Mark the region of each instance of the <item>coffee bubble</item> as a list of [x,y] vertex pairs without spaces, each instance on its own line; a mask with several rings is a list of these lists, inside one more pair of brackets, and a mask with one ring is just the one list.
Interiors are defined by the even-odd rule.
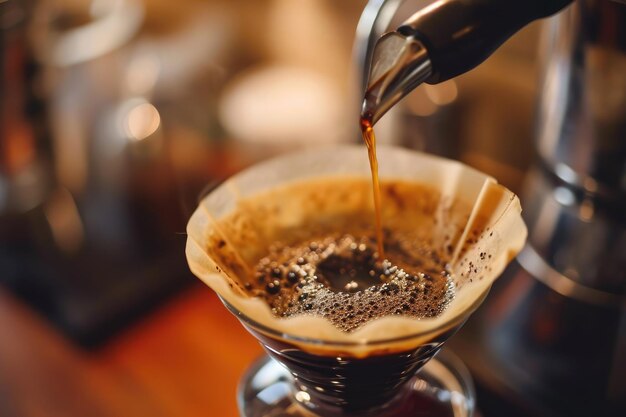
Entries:
[[288,246],[277,244],[271,246],[268,254],[259,261],[256,267],[254,285],[248,288],[249,293],[266,301],[277,317],[288,317],[298,315],[316,315],[324,317],[341,330],[350,332],[375,319],[392,315],[402,315],[419,319],[437,317],[454,297],[454,283],[440,255],[425,245],[403,238],[401,232],[386,230],[386,259],[379,259],[374,239],[366,234],[360,235],[330,235]]

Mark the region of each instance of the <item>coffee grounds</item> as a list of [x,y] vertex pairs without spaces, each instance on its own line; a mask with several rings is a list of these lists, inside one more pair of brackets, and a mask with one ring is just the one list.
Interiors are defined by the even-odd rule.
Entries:
[[351,332],[372,320],[391,315],[401,315],[419,319],[435,317],[442,313],[454,296],[454,284],[442,258],[437,253],[418,243],[401,239],[386,231],[386,259],[378,259],[375,239],[366,235],[356,237],[351,235],[327,236],[287,247],[275,243],[269,250],[269,254],[258,262],[255,276],[244,286],[250,294],[264,299],[277,317],[288,317],[296,315],[318,315],[326,318],[342,331]]

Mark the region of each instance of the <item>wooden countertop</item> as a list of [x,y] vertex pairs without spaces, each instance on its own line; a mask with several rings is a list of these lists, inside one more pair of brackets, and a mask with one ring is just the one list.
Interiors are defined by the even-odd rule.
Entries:
[[95,350],[86,351],[69,342],[42,318],[5,291],[0,289],[0,417],[106,417],[110,416],[191,417],[233,417],[238,416],[235,395],[239,378],[254,359],[262,354],[262,349],[225,308],[210,289],[198,284],[183,292],[140,321],[132,325],[105,345]]

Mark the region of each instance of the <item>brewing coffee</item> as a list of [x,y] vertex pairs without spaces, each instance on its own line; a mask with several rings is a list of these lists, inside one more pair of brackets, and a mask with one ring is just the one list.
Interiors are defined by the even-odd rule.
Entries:
[[444,310],[454,293],[454,284],[441,256],[426,245],[401,238],[401,233],[388,231],[386,240],[388,259],[381,259],[375,249],[375,243],[371,237],[364,233],[357,236],[336,234],[306,241],[294,246],[273,245],[266,256],[257,265],[255,278],[247,287],[253,295],[263,297],[276,315],[286,317],[298,314],[315,314],[326,318],[343,331],[351,331],[371,320],[390,315],[404,315],[417,318],[434,317]]
[[[324,317],[342,331],[351,332],[376,319],[388,316],[405,316],[420,319],[437,317],[454,297],[455,281],[447,266],[452,250],[451,242],[461,234],[464,218],[447,216],[445,224],[436,215],[437,203],[441,198],[438,192],[428,186],[401,181],[387,181],[382,184],[381,191],[386,203],[381,214],[385,219],[384,237],[386,244],[386,256],[380,257],[371,221],[373,212],[370,183],[367,179],[335,178],[304,183],[282,188],[246,201],[236,213],[220,222],[219,229],[232,237],[230,242],[216,242],[208,247],[222,263],[223,269],[240,278],[238,284],[247,295],[263,299],[276,317],[311,315]],[[280,223],[289,217],[290,206],[298,206],[298,214],[309,212],[299,224],[286,226]],[[252,233],[241,232],[248,227],[255,227],[254,236],[264,236],[264,242],[232,241],[237,236],[244,238]],[[246,220],[258,216],[263,218],[265,227],[261,232],[259,224],[249,225]],[[437,241],[433,228],[447,228],[448,232]],[[244,271],[237,260],[245,257],[251,267]],[[229,252],[238,247],[238,254]]]
[[[419,319],[435,317],[444,310],[454,295],[454,282],[446,269],[445,258],[426,242],[416,242],[400,228],[388,229],[383,234],[381,191],[376,150],[376,138],[373,130],[371,115],[367,112],[359,119],[364,141],[367,147],[371,174],[375,219],[374,238],[370,226],[353,234],[341,234],[342,225],[331,234],[321,235],[287,246],[278,242],[270,246],[268,253],[257,264],[254,279],[247,280],[245,288],[250,295],[263,298],[269,305],[275,315],[282,317],[307,314],[317,315],[327,319],[343,331],[352,331],[371,320],[391,315],[404,315]],[[401,199],[409,197],[399,195],[394,191],[394,198],[398,205],[402,205]],[[396,190],[399,186],[391,184],[387,189]]]
[[[322,415],[383,416],[403,409],[405,404],[398,395],[414,400],[417,392],[415,374],[479,305],[492,282],[523,244],[525,235],[517,198],[490,178],[454,162],[396,148],[383,148],[379,153],[383,178],[380,189],[382,234],[386,244],[384,257],[376,246],[376,233],[372,226],[375,213],[369,169],[362,147],[347,146],[288,155],[253,167],[230,179],[204,198],[188,224],[187,254],[192,271],[215,290],[230,311],[292,375],[287,393],[284,380],[277,381],[276,392],[254,375],[245,379],[243,387],[254,394],[242,403],[243,416],[261,416],[281,409],[285,415]],[[271,393],[285,395],[285,408],[264,394]],[[382,312],[368,310],[371,301],[385,306]],[[308,412],[297,412],[303,404]],[[340,312],[331,314],[332,307]]]

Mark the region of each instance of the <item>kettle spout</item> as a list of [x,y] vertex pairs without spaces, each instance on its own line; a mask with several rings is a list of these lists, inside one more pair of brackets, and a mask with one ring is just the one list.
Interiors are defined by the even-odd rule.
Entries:
[[407,37],[397,32],[389,32],[381,37],[376,43],[374,47],[369,74],[361,111],[361,118],[366,119],[373,125],[394,105],[431,75],[431,63],[424,45],[418,40],[413,37]]
[[[438,0],[414,14],[395,30],[379,38],[373,47],[372,56],[361,114],[362,118],[369,118],[372,125],[396,103],[422,82],[436,84],[465,73],[481,63],[507,39],[529,22],[553,14],[569,4],[574,0]],[[397,1],[369,0],[380,6],[378,16],[384,7],[397,7]]]

